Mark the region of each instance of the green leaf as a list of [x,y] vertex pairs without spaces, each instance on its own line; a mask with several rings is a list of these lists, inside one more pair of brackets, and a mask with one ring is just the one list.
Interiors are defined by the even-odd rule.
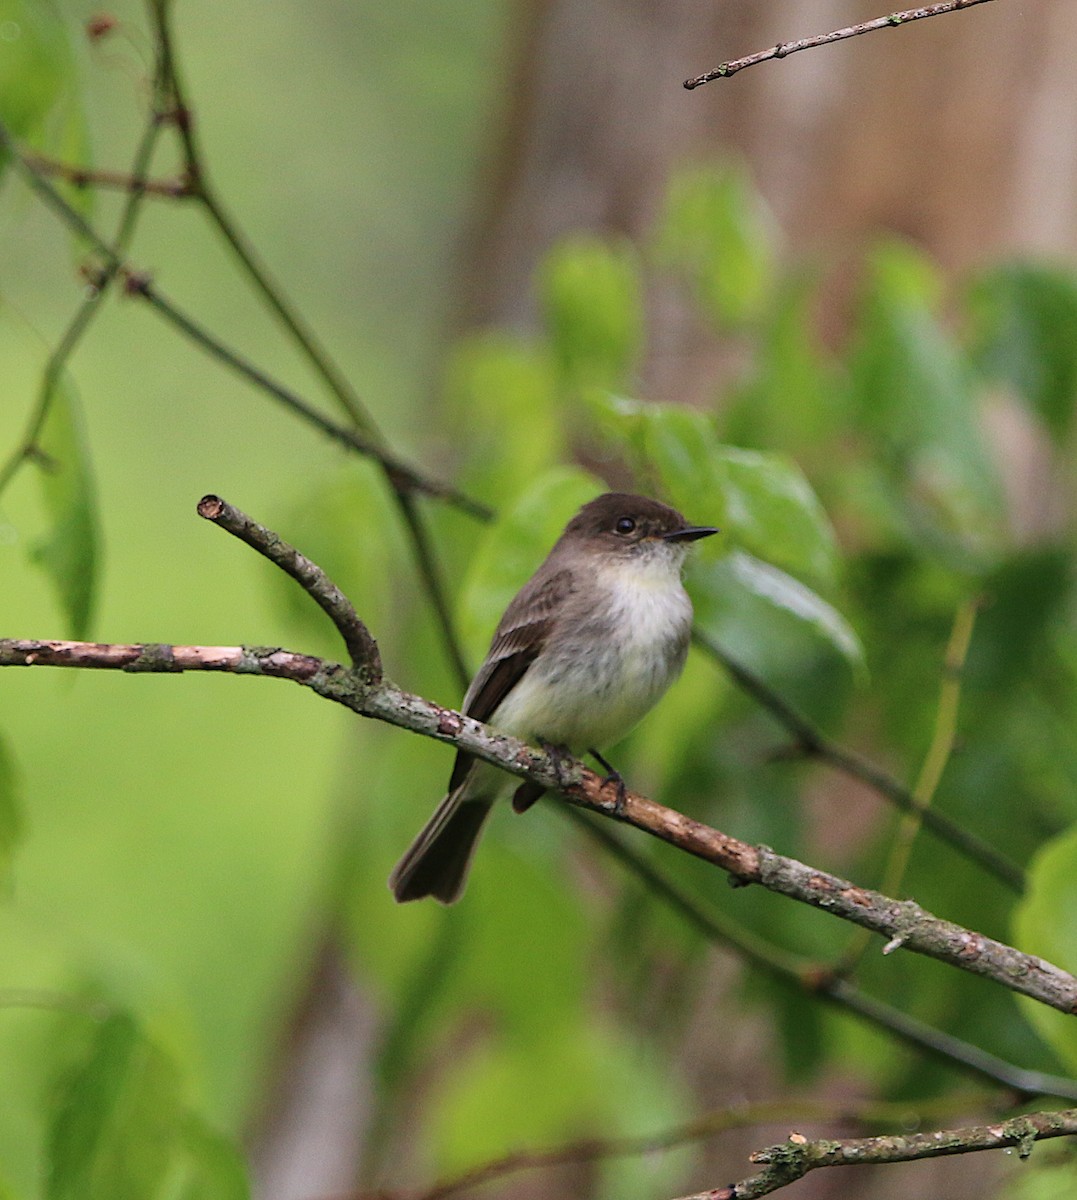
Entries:
[[689,568],[689,584],[700,626],[732,649],[747,644],[750,659],[780,657],[780,646],[790,643],[790,621],[799,629],[791,633],[794,644],[800,637],[800,631],[806,630],[859,670],[863,665],[863,649],[855,632],[838,610],[805,585],[779,569],[737,549],[717,562],[699,562]]
[[477,549],[462,586],[459,604],[459,626],[467,657],[481,662],[499,620],[507,605],[545,557],[572,515],[585,503],[606,490],[601,481],[581,470],[573,468],[556,468],[539,477],[487,530]]
[[626,241],[605,241],[579,235],[563,241],[550,252],[539,271],[540,299],[556,362],[569,388],[597,387],[615,389],[625,386],[639,357],[643,340],[643,312],[642,289],[635,249]]
[[1072,272],[1032,264],[1016,263],[987,270],[972,285],[968,299],[972,328],[973,359],[988,378],[1006,384],[1039,417],[1054,439],[1061,441],[1071,429],[1077,396],[1077,281]]
[[447,373],[446,392],[451,418],[467,435],[462,443],[469,459],[463,482],[498,506],[518,491],[521,480],[533,478],[562,458],[566,439],[565,424],[558,398],[556,372],[550,355],[520,338],[497,330],[466,338],[455,351]]
[[[1077,972],[1077,825],[1048,842],[1035,857],[1028,872],[1028,891],[1014,913],[1015,942],[1021,949],[1039,956],[1070,972]],[[1077,1072],[1077,1023],[1073,1018],[1030,1000],[1019,998],[1026,1016],[1044,1039],[1048,1042],[1071,1073]]]
[[182,1158],[180,1183],[169,1194],[169,1200],[248,1200],[251,1192],[244,1160],[232,1143],[207,1125],[200,1117],[189,1113],[179,1127],[179,1147]]
[[793,462],[780,455],[721,446],[717,451],[724,470],[726,516],[731,540],[748,551],[797,575],[822,584],[833,585],[837,564],[837,542],[829,521],[805,476]]
[[657,253],[660,261],[689,278],[704,310],[717,324],[739,326],[756,320],[764,313],[774,287],[776,250],[773,222],[744,170],[735,166],[721,169],[693,168],[675,176],[671,183],[666,208],[657,233]]
[[835,440],[840,436],[837,371],[831,357],[821,344],[816,329],[816,279],[805,273],[791,280],[783,281],[758,333],[758,350],[752,360],[749,376],[737,386],[719,429],[726,439],[737,444],[789,451],[801,460],[818,446],[826,467],[833,468]]
[[23,823],[22,813],[17,798],[17,780],[14,761],[4,741],[0,738],[0,890],[4,885],[9,876],[14,850],[21,838]]
[[90,630],[95,602],[100,548],[96,495],[88,451],[73,390],[66,376],[61,376],[53,389],[48,415],[38,441],[40,476],[46,510],[51,522],[51,530],[32,547],[31,557],[51,578],[67,617],[71,636],[76,639],[84,638]]
[[870,257],[868,276],[859,307],[860,317],[849,364],[852,419],[871,440],[876,456],[903,502],[911,537],[921,541],[927,528],[952,551],[957,543],[968,552],[991,550],[1001,531],[1002,496],[996,469],[985,449],[970,369],[935,317],[942,285],[932,264],[909,248],[896,243],[879,247]]
[[[50,0],[0,0],[0,119],[18,138],[35,142],[43,130],[47,116],[68,90],[74,77],[75,68],[64,22]],[[0,168],[4,162],[4,151],[0,150]]]
[[172,1063],[151,1043],[146,1040],[131,1017],[122,1013],[109,1016],[101,1025],[87,1058],[73,1071],[59,1097],[49,1131],[46,1200],[154,1200],[162,1191],[177,1143],[177,1129],[181,1111],[177,1073]]

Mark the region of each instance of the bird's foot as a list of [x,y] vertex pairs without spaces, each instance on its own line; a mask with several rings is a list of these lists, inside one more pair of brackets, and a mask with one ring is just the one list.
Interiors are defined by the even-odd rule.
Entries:
[[619,815],[623,814],[625,806],[627,791],[625,781],[619,772],[596,750],[590,748],[589,753],[607,773],[602,781],[603,790],[606,786],[613,784],[615,788],[615,801],[614,812]]

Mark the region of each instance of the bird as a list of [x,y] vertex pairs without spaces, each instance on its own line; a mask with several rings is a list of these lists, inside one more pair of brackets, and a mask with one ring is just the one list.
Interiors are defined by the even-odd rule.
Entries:
[[[676,508],[646,496],[611,491],[581,506],[535,572],[510,603],[496,629],[488,653],[464,696],[462,712],[499,730],[562,755],[591,752],[623,790],[623,784],[599,751],[624,737],[658,701],[682,671],[690,639],[692,607],[682,581],[682,568],[691,543],[719,532],[714,526],[690,525]],[[545,789],[530,780],[521,785],[512,776],[462,750],[458,751],[445,796],[392,871],[388,884],[398,903],[430,896],[452,905],[463,892],[475,848],[494,801],[515,786],[514,808],[523,812]]]

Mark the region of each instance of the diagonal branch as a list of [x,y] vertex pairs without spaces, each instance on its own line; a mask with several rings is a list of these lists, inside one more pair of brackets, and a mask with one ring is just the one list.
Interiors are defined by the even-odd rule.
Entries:
[[823,1139],[811,1141],[795,1133],[783,1144],[751,1154],[751,1162],[766,1164],[763,1171],[738,1183],[685,1196],[679,1200],[755,1200],[800,1179],[810,1171],[821,1167],[904,1162],[995,1149],[1016,1147],[1021,1158],[1028,1158],[1036,1141],[1077,1134],[1077,1109],[1025,1114],[994,1124],[925,1133],[839,1140]]
[[[901,947],[984,977],[1068,1014],[1077,1013],[1077,978],[1051,963],[937,917],[910,901],[898,901],[774,852],[766,846],[752,846],[637,793],[610,788],[581,762],[560,760],[455,711],[405,691],[368,669],[349,670],[340,664],[271,648],[215,648],[150,646],[1,639],[0,666],[40,664],[165,672],[202,669],[289,678],[365,717],[380,720],[453,745],[511,773],[559,793],[572,804],[630,824],[728,872],[736,884],[755,883],[886,937],[885,954]],[[210,507],[229,512],[229,523],[250,533],[256,524],[214,497]],[[294,576],[313,593],[323,573],[309,563],[309,569],[295,569]],[[280,542],[276,535],[261,528],[252,541]],[[336,601],[318,601],[332,613]]]
[[683,85],[688,91],[719,78],[727,78],[744,69],[772,59],[782,59],[793,53],[829,44],[878,30],[897,27],[924,18],[945,14],[988,2],[990,0],[946,0],[942,2],[908,9],[819,35],[781,43],[768,49],[722,63],[714,69],[685,81]]

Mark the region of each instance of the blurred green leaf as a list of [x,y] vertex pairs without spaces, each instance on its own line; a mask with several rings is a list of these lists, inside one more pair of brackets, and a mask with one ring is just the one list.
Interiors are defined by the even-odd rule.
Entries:
[[465,339],[455,351],[447,371],[446,392],[452,420],[467,433],[460,446],[467,456],[465,483],[497,506],[518,492],[521,480],[531,479],[561,459],[566,439],[565,423],[559,405],[555,368],[550,356],[522,339],[492,330]]
[[87,445],[81,425],[81,416],[70,379],[61,374],[52,392],[49,410],[37,444],[39,473],[46,508],[52,528],[31,548],[31,557],[51,578],[66,614],[72,638],[83,639],[90,630],[96,599],[100,554],[100,539],[96,493]]
[[719,429],[725,438],[735,444],[793,452],[801,460],[819,446],[826,459],[821,465],[832,469],[839,433],[838,378],[832,357],[824,350],[814,328],[818,298],[815,278],[806,274],[782,283],[758,330],[759,346],[745,379],[736,387]]
[[[618,1034],[616,1030],[590,1021],[552,1029],[540,1053],[521,1054],[513,1045],[497,1041],[461,1064],[435,1111],[433,1137],[442,1173],[449,1174],[514,1151],[544,1148],[586,1137],[655,1133],[685,1118],[684,1104],[671,1073],[642,1049],[637,1038]],[[642,1200],[675,1190],[671,1175],[684,1167],[681,1156],[660,1154],[651,1162],[634,1156],[619,1164],[608,1163],[598,1197],[620,1200]]]
[[764,313],[774,286],[776,248],[773,222],[743,169],[729,166],[721,168],[693,168],[676,175],[670,183],[666,208],[657,232],[657,253],[659,260],[689,278],[706,313],[719,325],[739,326],[758,319]]
[[1071,272],[1028,263],[1014,263],[985,270],[972,284],[968,297],[971,325],[972,352],[977,366],[988,378],[1006,384],[1038,416],[1052,436],[1059,441],[1065,438],[1072,426],[1077,394],[1077,280]]
[[[0,0],[0,118],[18,138],[35,141],[43,129],[46,117],[71,85],[75,70],[67,35],[67,27],[51,0]],[[0,169],[4,164],[4,151],[0,149]]]
[[863,668],[863,648],[854,630],[835,608],[808,587],[776,567],[740,550],[734,550],[717,562],[694,564],[689,570],[689,582],[699,625],[733,650],[747,638],[753,648],[752,659],[766,641],[777,646],[780,636],[773,623],[768,624],[766,611],[794,621],[839,654],[858,670]]
[[833,586],[837,565],[837,543],[828,519],[806,478],[794,463],[779,455],[722,446],[717,450],[724,472],[726,516],[732,541],[753,554],[817,584]]
[[849,364],[851,417],[871,439],[891,486],[905,507],[910,536],[921,542],[928,531],[951,547],[980,552],[991,549],[998,538],[1002,504],[997,472],[985,448],[969,368],[936,318],[942,284],[932,263],[905,245],[890,243],[879,247],[869,257],[867,277],[858,307],[859,317]]
[[[1077,973],[1077,825],[1046,843],[1033,860],[1028,873],[1028,892],[1015,910],[1013,922],[1015,942],[1021,949],[1044,958],[1065,970]],[[1077,1025],[1071,1017],[1019,996],[1025,1014],[1044,1039],[1048,1042],[1071,1073],[1077,1073]]]
[[559,243],[545,258],[538,277],[540,299],[555,359],[564,379],[571,388],[597,387],[616,389],[626,386],[641,352],[643,340],[643,310],[642,287],[636,253],[630,242],[601,240],[592,237],[574,236]]
[[178,1135],[182,1157],[179,1185],[169,1188],[168,1200],[249,1200],[250,1190],[245,1163],[233,1144],[210,1127],[196,1115],[189,1113],[180,1125]]
[[5,886],[9,876],[14,851],[22,835],[23,819],[17,795],[17,779],[14,760],[3,738],[0,738],[0,892]]
[[474,555],[461,589],[459,604],[459,626],[466,653],[473,661],[481,661],[496,627],[507,605],[544,559],[571,517],[585,503],[606,490],[601,481],[581,470],[573,468],[554,468],[534,480],[528,488],[486,531]]
[[1019,1163],[1005,1181],[1003,1194],[1010,1200],[1071,1200],[1077,1193],[1077,1162],[1043,1162],[1043,1156],[1048,1150],[1038,1147],[1031,1160],[1026,1163]]
[[181,1112],[177,1073],[169,1060],[142,1035],[131,1016],[116,1013],[103,1021],[88,1056],[68,1078],[56,1105],[49,1137],[46,1200],[152,1200],[161,1195],[177,1144],[177,1128]]

